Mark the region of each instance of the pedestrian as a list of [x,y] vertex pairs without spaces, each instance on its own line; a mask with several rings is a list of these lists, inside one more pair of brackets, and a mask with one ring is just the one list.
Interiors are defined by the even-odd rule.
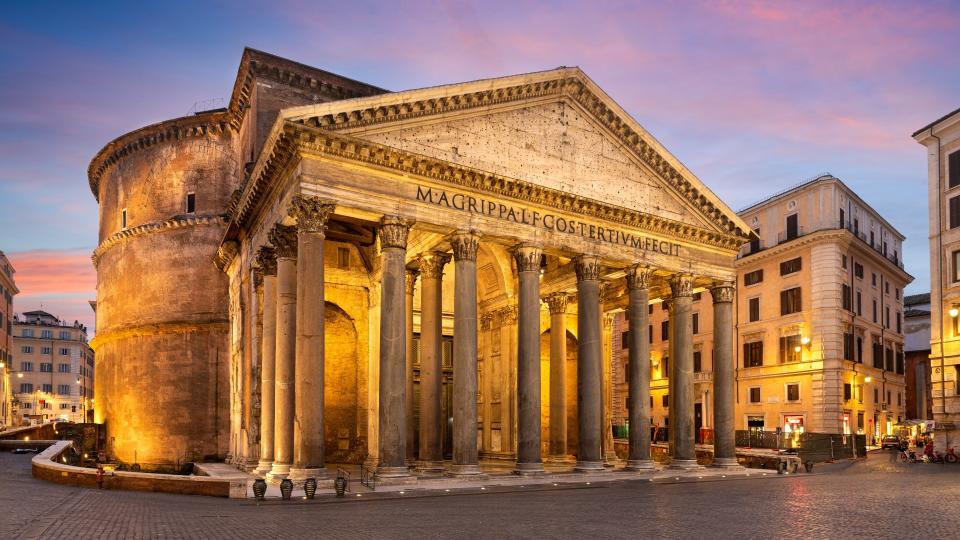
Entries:
[[896,463],[898,457],[899,451],[900,451],[898,446],[891,446],[889,449],[889,462],[892,463]]

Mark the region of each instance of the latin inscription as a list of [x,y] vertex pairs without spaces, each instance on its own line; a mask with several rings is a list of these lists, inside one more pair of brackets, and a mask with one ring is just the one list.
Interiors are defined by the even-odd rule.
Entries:
[[568,234],[588,239],[671,256],[679,256],[680,248],[679,244],[624,232],[619,230],[587,223],[577,220],[524,208],[518,208],[460,193],[449,194],[443,190],[417,186],[417,200],[439,206],[514,222],[564,234]]

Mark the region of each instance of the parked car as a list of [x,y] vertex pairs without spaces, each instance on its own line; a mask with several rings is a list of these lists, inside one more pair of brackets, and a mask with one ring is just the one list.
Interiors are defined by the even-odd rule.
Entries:
[[901,449],[904,445],[898,436],[889,435],[882,437],[881,442],[881,449],[889,449],[887,448]]

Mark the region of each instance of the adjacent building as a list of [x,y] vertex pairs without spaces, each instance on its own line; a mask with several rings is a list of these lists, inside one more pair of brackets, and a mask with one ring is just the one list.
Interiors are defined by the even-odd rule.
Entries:
[[80,422],[89,417],[93,402],[94,354],[87,342],[87,329],[79,322],[67,323],[44,311],[30,311],[17,316],[13,319],[13,344],[15,352],[11,367],[13,389],[18,423],[40,423],[56,420]]
[[932,411],[935,424],[935,445],[941,450],[957,444],[960,438],[960,336],[960,108],[915,132],[912,137],[926,148],[928,157],[928,193],[930,236],[931,301],[930,348],[932,399]]
[[904,338],[907,417],[911,420],[932,420],[932,396],[930,355],[931,321],[931,294],[926,293],[906,296],[904,300]]
[[[894,431],[894,426],[906,418],[903,316],[903,289],[913,278],[904,271],[901,254],[904,236],[839,179],[826,174],[777,194],[739,212],[740,217],[753,229],[754,239],[742,249],[736,263],[738,284],[735,308],[737,365],[735,428],[786,432],[866,433],[869,440]],[[710,427],[713,389],[713,349],[711,295],[694,294],[693,323],[695,422],[700,436]],[[649,307],[650,319],[652,425],[670,425],[669,366],[670,313],[656,304]],[[615,387],[615,422],[626,417],[624,406],[626,388],[622,384]],[[614,324],[621,333],[626,327],[622,314]],[[618,358],[627,358],[618,346]]]
[[13,395],[10,378],[13,346],[12,338],[13,330],[13,298],[19,291],[16,286],[14,278],[15,271],[12,265],[4,253],[0,250],[0,431],[14,424],[13,413]]

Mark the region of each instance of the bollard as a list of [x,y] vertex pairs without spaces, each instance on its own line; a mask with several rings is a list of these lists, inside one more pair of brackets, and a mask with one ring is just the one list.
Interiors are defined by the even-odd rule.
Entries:
[[315,477],[310,477],[305,480],[304,485],[304,491],[307,499],[314,499],[315,494],[317,489],[317,481]]
[[253,486],[253,491],[256,499],[258,503],[264,499],[267,486],[265,480],[261,478],[259,478],[254,481]]
[[804,463],[805,471],[808,473],[812,473],[814,463],[810,460],[808,460]]
[[339,498],[344,497],[347,482],[345,477],[341,475],[338,475],[335,480],[335,484],[336,496]]
[[281,481],[280,488],[283,501],[284,500],[290,500],[293,488],[293,484],[291,480],[286,478]]

